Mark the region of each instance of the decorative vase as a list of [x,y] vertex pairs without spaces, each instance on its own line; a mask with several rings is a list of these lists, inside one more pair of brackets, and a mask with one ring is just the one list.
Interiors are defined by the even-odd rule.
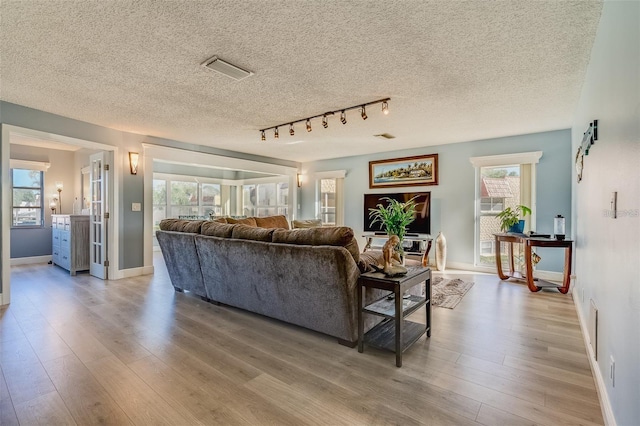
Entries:
[[435,241],[436,250],[435,255],[436,263],[436,267],[438,271],[444,271],[446,264],[446,252],[447,248],[446,243],[446,238],[440,231]]

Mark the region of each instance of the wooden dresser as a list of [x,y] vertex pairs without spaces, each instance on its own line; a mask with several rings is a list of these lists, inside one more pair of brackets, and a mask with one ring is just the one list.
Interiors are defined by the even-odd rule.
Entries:
[[65,269],[69,270],[71,275],[76,275],[77,271],[89,270],[90,264],[90,224],[88,215],[52,215],[52,263]]

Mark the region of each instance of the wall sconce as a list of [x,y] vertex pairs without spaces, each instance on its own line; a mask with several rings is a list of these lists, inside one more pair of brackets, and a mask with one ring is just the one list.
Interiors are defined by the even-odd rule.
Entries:
[[129,152],[130,171],[132,175],[137,175],[139,160],[139,154],[136,152]]
[[302,175],[303,174],[299,173],[297,175],[297,185],[299,189],[302,185],[303,177],[302,179]]

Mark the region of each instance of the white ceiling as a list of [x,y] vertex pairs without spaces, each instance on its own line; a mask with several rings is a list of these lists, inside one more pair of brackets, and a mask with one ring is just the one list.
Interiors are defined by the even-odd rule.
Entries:
[[[305,161],[569,128],[578,99],[602,7],[602,1],[458,1],[249,0],[190,1],[124,0],[112,1],[5,1],[0,2],[0,98],[6,101],[116,129],[236,151],[296,161]],[[363,121],[356,110],[348,113],[346,126],[333,116],[327,130],[315,119],[311,134],[298,124],[294,138],[283,128],[277,141],[269,134],[266,142],[260,141],[259,129],[386,97],[390,97],[390,115],[383,116],[378,105],[368,109],[369,120]],[[240,82],[202,68],[199,63],[214,55],[256,73]],[[386,131],[397,138],[387,141],[372,136]]]

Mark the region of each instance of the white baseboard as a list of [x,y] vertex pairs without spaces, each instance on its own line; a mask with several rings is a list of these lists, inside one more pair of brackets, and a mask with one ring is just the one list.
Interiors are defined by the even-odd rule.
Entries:
[[131,268],[117,271],[110,276],[110,280],[116,280],[138,276],[154,274],[154,266],[143,266],[145,267]]
[[[498,275],[495,266],[477,266],[472,264],[468,264],[460,262],[447,262],[446,267],[448,268],[462,270],[485,273],[494,274]],[[563,273],[559,272],[536,270],[535,273],[535,277],[538,278],[550,281],[554,281],[563,282]]]
[[606,388],[605,382],[594,355],[593,350],[588,340],[588,335],[589,335],[586,322],[578,305],[576,302],[577,297],[573,297],[576,288],[574,287],[572,291],[572,296],[579,321],[592,373],[595,379],[596,389],[598,394],[602,412],[605,425],[610,426],[616,426],[617,424],[613,413],[612,408]]
[[10,261],[10,265],[12,266],[32,264],[47,263],[52,260],[52,255],[47,255],[45,256],[35,256],[31,257],[11,258]]

